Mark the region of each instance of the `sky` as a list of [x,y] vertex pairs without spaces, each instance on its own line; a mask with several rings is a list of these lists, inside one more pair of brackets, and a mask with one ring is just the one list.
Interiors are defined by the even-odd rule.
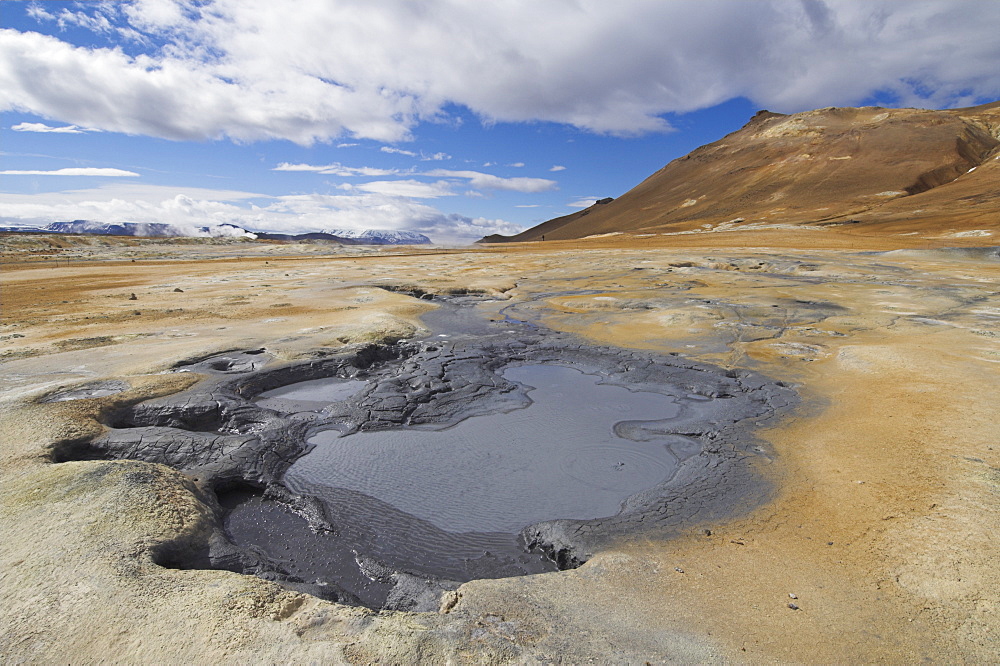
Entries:
[[346,228],[418,231],[443,244],[462,244],[492,233],[510,234],[625,192],[672,160],[742,127],[759,108],[788,114],[820,107],[870,105],[952,109],[1000,99],[1000,2],[993,0],[495,0],[138,0],[134,2],[0,1],[0,225],[37,225],[79,219],[107,222],[166,222],[187,229],[230,224],[254,231],[303,232]]

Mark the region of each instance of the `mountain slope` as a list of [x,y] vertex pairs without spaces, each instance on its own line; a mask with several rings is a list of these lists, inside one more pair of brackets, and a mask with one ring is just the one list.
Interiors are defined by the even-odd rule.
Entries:
[[608,233],[660,233],[774,224],[812,226],[863,225],[889,233],[1000,230],[1000,102],[977,107],[944,111],[877,108],[830,108],[790,115],[759,111],[743,128],[675,160],[614,201],[548,221],[507,240],[569,239]]

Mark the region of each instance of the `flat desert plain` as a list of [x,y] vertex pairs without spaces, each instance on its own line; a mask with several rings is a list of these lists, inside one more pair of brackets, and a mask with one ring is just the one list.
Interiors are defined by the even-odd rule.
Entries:
[[[13,236],[3,239],[0,422],[0,653],[6,662],[339,662],[356,663],[653,662],[994,662],[1000,645],[1000,427],[1000,258],[978,238],[907,240],[779,230],[482,246],[460,249],[409,248],[382,251],[328,246],[48,240]],[[350,346],[418,338],[427,333],[420,317],[440,305],[386,287],[414,287],[439,295],[473,289],[489,297],[483,306],[597,344],[669,354],[733,369],[752,370],[795,387],[800,404],[758,432],[766,452],[754,464],[771,494],[723,522],[691,524],[671,539],[626,538],[572,570],[514,578],[470,581],[444,597],[439,613],[378,612],[321,600],[261,579],[225,571],[164,569],[151,554],[165,543],[197,538],[212,519],[203,488],[170,467],[130,460],[55,461],[57,444],[100,434],[102,413],[189,387],[200,377],[171,371],[180,362],[232,350],[264,348],[279,361],[303,359]],[[52,393],[103,380],[125,381],[126,391],[89,399],[43,402]]]

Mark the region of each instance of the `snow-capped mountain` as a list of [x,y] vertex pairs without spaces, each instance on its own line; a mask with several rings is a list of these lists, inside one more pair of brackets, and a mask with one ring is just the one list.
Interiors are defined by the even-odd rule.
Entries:
[[176,225],[164,223],[108,223],[90,220],[76,220],[69,222],[54,222],[41,227],[15,226],[0,226],[0,232],[19,232],[152,237],[239,237],[251,239],[305,241],[321,240],[353,245],[396,245],[429,244],[432,240],[423,234],[407,231],[370,229],[366,230],[343,229],[309,233],[293,234],[270,232],[251,232],[236,225],[226,224],[203,226]]
[[76,220],[69,222],[55,222],[42,227],[40,231],[52,233],[75,234],[127,236],[156,237],[245,237],[254,238],[254,235],[238,226],[227,224],[207,226],[179,226],[163,223],[109,223],[87,220]]
[[430,238],[422,234],[410,231],[369,229],[365,230],[347,229],[328,229],[323,232],[342,238],[355,239],[365,244],[382,245],[395,245],[428,244],[432,242]]

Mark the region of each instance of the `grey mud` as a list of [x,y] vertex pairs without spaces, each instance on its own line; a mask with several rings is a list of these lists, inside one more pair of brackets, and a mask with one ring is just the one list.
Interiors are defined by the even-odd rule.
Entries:
[[[63,442],[55,450],[55,460],[132,459],[166,464],[195,478],[217,517],[215,532],[206,542],[163,549],[156,557],[163,567],[223,569],[257,576],[328,599],[375,608],[419,611],[436,610],[442,593],[472,579],[525,575],[576,567],[623,539],[668,537],[690,527],[723,519],[761,504],[772,490],[754,467],[769,455],[752,431],[797,402],[792,388],[752,372],[694,363],[683,358],[594,346],[510,316],[492,323],[476,311],[483,296],[434,297],[440,307],[424,319],[433,332],[424,339],[317,353],[312,361],[281,364],[261,348],[193,360],[175,369],[204,376],[193,388],[171,396],[135,404],[105,416],[106,433],[95,439]],[[120,389],[109,385],[47,398],[65,400]]]

